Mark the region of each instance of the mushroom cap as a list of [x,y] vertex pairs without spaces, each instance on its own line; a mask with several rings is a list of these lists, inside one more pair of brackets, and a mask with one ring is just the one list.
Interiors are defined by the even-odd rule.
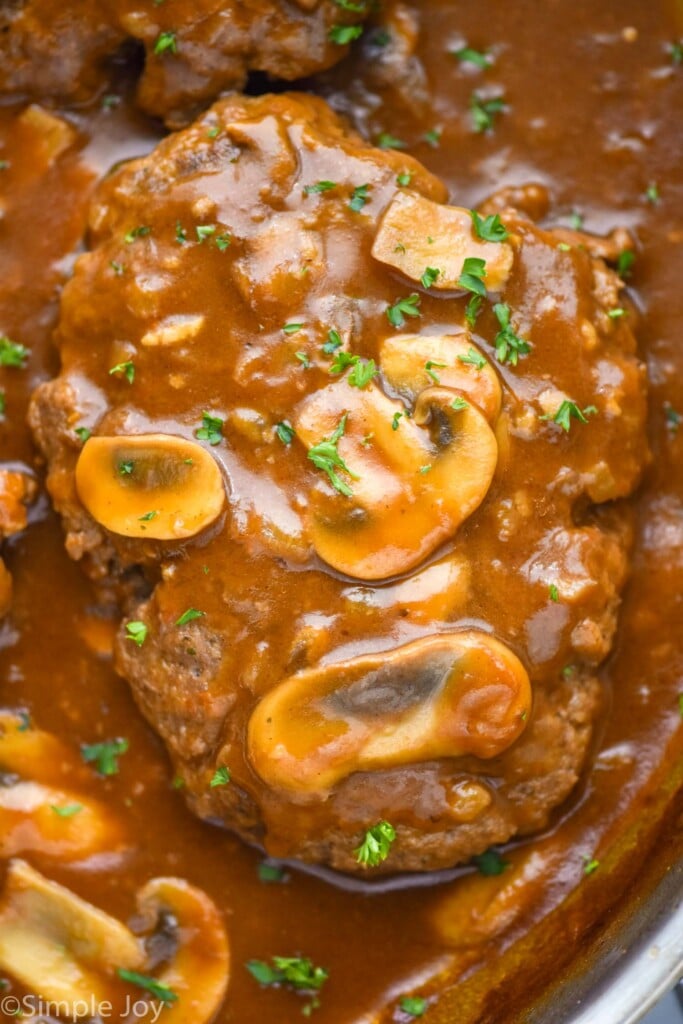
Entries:
[[76,468],[76,486],[79,498],[93,518],[111,532],[129,537],[160,540],[176,540],[194,536],[218,518],[225,504],[225,486],[219,465],[211,454],[197,442],[173,435],[157,433],[128,436],[98,436],[89,438],[81,451]]
[[396,413],[403,409],[373,385],[360,390],[341,381],[309,396],[299,405],[295,420],[297,437],[310,448],[322,439],[331,437],[345,415],[345,430],[338,442],[338,452],[353,475],[351,496],[338,493],[321,478],[309,497],[309,534],[316,552],[325,562],[351,577],[368,580],[386,579],[415,568],[442,543],[452,537],[465,519],[478,507],[488,491],[497,463],[497,440],[485,417],[473,406],[452,407],[459,393],[446,388],[429,388],[420,395],[413,418],[404,418],[396,430],[392,425]]
[[325,796],[335,784],[353,772],[388,769],[400,765],[471,755],[482,759],[498,756],[523,732],[530,713],[532,696],[528,674],[518,658],[504,645],[487,634],[471,631],[428,637],[391,650],[310,669],[288,678],[263,698],[252,714],[247,732],[250,761],[263,780],[276,789]]

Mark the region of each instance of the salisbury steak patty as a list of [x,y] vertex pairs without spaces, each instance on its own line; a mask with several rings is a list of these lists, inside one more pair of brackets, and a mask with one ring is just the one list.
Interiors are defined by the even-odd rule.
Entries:
[[627,562],[629,527],[619,500],[633,490],[646,457],[644,380],[619,279],[580,237],[573,245],[502,204],[500,216],[477,217],[448,205],[444,187],[407,155],[373,149],[348,132],[320,100],[286,95],[223,101],[146,158],[121,167],[102,184],[91,215],[91,246],[64,292],[58,339],[63,372],[37,391],[31,412],[35,435],[49,462],[49,488],[66,526],[68,548],[99,581],[120,578],[140,566],[155,589],[146,601],[128,605],[116,657],[143,711],[165,740],[191,805],[202,817],[224,823],[274,853],[360,870],[355,852],[368,828],[388,820],[398,835],[380,870],[423,870],[456,863],[516,834],[540,828],[578,780],[602,697],[595,670],[610,650]]
[[334,64],[347,52],[349,42],[360,34],[371,5],[363,0],[350,6],[334,0],[174,0],[170,3],[153,3],[149,0],[11,0],[0,9],[0,92],[83,99],[105,80],[104,61],[128,39],[138,41],[145,49],[145,63],[138,94],[140,104],[150,113],[176,121],[204,107],[223,90],[242,87],[249,71],[258,71],[287,80],[304,77]]

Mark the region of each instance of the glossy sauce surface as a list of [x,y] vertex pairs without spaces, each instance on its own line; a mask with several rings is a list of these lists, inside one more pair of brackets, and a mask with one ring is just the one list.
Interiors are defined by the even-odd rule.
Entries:
[[[389,893],[350,892],[290,869],[283,885],[265,885],[255,874],[260,857],[224,832],[196,822],[172,787],[172,772],[160,745],[142,722],[123,683],[96,649],[106,646],[108,623],[92,610],[90,591],[62,550],[62,533],[41,499],[28,532],[10,543],[7,558],[15,580],[14,612],[2,625],[2,695],[5,706],[26,708],[40,725],[74,744],[125,735],[131,743],[118,776],[107,782],[93,777],[88,790],[107,801],[130,837],[130,848],[112,858],[66,867],[34,854],[34,864],[125,920],[133,912],[135,890],[152,875],[176,873],[203,887],[227,913],[235,967],[222,1021],[300,1020],[301,1002],[293,993],[260,990],[241,965],[249,959],[301,952],[331,969],[316,1019],[336,1024],[367,1020],[389,1003],[385,1018],[391,1021],[397,996],[415,989],[434,999],[434,1020],[448,1000],[429,979],[487,961],[498,922],[507,921],[502,947],[576,891],[572,931],[576,938],[615,896],[607,876],[622,850],[632,871],[638,864],[623,837],[639,828],[639,857],[654,837],[651,816],[662,811],[675,789],[681,761],[681,722],[678,703],[682,673],[683,514],[682,435],[674,413],[683,410],[683,354],[680,347],[683,185],[680,180],[683,71],[672,62],[667,46],[681,34],[680,6],[662,4],[653,12],[632,1],[606,10],[563,1],[547,5],[540,20],[532,3],[498,12],[494,27],[485,13],[445,4],[423,16],[419,54],[428,70],[430,116],[411,112],[395,93],[379,106],[363,93],[364,69],[355,64],[358,119],[372,137],[385,130],[411,144],[411,151],[452,187],[451,201],[472,206],[496,187],[541,180],[550,187],[556,209],[581,209],[588,228],[604,232],[618,223],[635,229],[640,247],[631,279],[643,313],[638,332],[650,369],[653,464],[637,506],[639,523],[634,568],[622,613],[619,648],[603,675],[609,692],[591,774],[547,837],[529,841],[509,856],[528,875],[517,915],[496,915],[491,934],[481,929],[482,944],[457,949],[468,926],[467,894],[445,879],[426,888],[409,883]],[[2,426],[3,460],[30,463],[34,456],[22,421],[29,389],[55,367],[49,342],[60,263],[80,236],[91,177],[70,157],[25,196],[2,228],[2,329],[33,349],[27,371],[2,370],[8,405]],[[473,88],[504,94],[508,106],[490,136],[472,134],[467,108]],[[8,111],[1,123],[11,172],[24,182],[36,156]],[[487,73],[463,66],[447,51],[465,43],[494,52],[496,63]],[[462,1004],[468,1019],[505,1020],[471,982]],[[442,126],[439,148],[418,142],[425,131]],[[83,129],[107,132],[106,113]],[[584,858],[600,860],[600,868],[586,876]],[[433,922],[451,922],[446,940]],[[2,195],[12,202],[12,177]]]

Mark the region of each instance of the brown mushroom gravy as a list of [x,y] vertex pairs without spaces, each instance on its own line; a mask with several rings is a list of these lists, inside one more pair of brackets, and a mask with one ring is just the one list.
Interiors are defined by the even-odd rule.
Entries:
[[[306,94],[224,99],[148,156],[163,131],[134,111],[134,90],[115,74],[98,98],[75,110],[9,98],[0,112],[0,304],[2,419],[0,607],[10,609],[0,625],[0,857],[12,862],[0,909],[10,940],[31,886],[43,896],[34,927],[68,946],[68,929],[49,931],[46,906],[63,906],[63,921],[93,920],[89,905],[122,923],[110,991],[117,1000],[137,991],[115,968],[153,976],[179,996],[164,1013],[243,1024],[298,1021],[304,1011],[323,1023],[426,1020],[511,1022],[617,901],[651,851],[680,791],[683,675],[683,349],[682,12],[680,5],[555,3],[505,5],[393,4],[368,25],[345,62],[306,84]],[[489,250],[492,301],[466,317],[473,292],[459,284],[458,264]],[[428,253],[432,229],[447,222],[459,241],[432,259],[400,241],[412,225]],[[272,957],[310,958],[308,984],[284,984]],[[367,828],[389,848],[386,859],[364,868],[357,855]],[[478,237],[470,208],[505,225],[504,242]],[[230,225],[203,203],[209,180],[222,183]],[[309,456],[322,441],[335,446],[337,482]],[[86,563],[96,588],[64,550],[64,534],[44,487],[45,463],[71,555]],[[29,993],[33,979],[7,969],[7,992]],[[31,416],[45,459],[38,457],[26,422],[31,394],[40,385]],[[220,681],[193,690],[201,658]],[[270,212],[256,231],[248,213],[256,196]],[[644,379],[638,355],[648,370],[648,445],[644,433]],[[404,529],[402,508],[412,508],[420,529]],[[478,475],[466,504],[469,457]],[[313,92],[349,119],[339,123]],[[349,361],[330,375],[340,349]]]

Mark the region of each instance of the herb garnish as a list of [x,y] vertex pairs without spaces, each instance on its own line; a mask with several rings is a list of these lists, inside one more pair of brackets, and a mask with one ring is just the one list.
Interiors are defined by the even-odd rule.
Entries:
[[510,307],[505,303],[498,303],[494,305],[493,310],[500,327],[494,341],[496,357],[501,364],[507,363],[516,366],[520,357],[527,355],[532,350],[529,342],[517,334],[510,323]]
[[226,766],[219,766],[216,770],[210,782],[210,787],[213,788],[228,784],[231,780],[231,774],[230,769]]
[[190,607],[176,620],[175,626],[183,626],[194,620],[204,617],[206,613],[200,610]]
[[177,38],[175,33],[170,31],[165,31],[158,36],[153,49],[154,54],[158,56],[167,53],[176,54],[178,50]]
[[349,468],[337,449],[338,443],[345,431],[348,413],[344,413],[336,429],[330,437],[311,447],[308,452],[308,457],[316,467],[326,473],[333,487],[342,494],[348,497],[352,496],[353,492],[347,483],[340,478],[337,472],[337,468],[355,480],[360,478]]
[[144,622],[136,620],[126,623],[126,638],[134,642],[139,648],[143,645],[148,635],[148,627]]
[[474,92],[471,97],[469,106],[472,122],[475,132],[482,133],[492,130],[494,126],[497,115],[505,109],[505,101],[503,97],[495,97],[488,99],[481,97],[478,93]]
[[128,360],[115,365],[108,370],[109,375],[124,376],[130,385],[132,384],[135,378],[135,367],[132,360]]
[[483,853],[472,858],[473,862],[481,874],[487,876],[496,876],[502,874],[508,866],[509,862],[505,861],[501,855],[492,848],[487,850]]
[[119,770],[118,758],[129,750],[128,740],[124,738],[117,739],[89,745],[85,744],[81,746],[81,756],[85,762],[95,764],[97,772],[101,775],[108,777],[118,774]]
[[569,432],[571,425],[571,420],[574,419],[584,424],[588,422],[587,416],[596,415],[598,411],[594,405],[589,405],[582,410],[573,400],[564,399],[554,414],[548,414],[541,416],[541,419],[547,420],[551,420],[561,427],[565,432]]
[[149,976],[144,975],[137,972],[121,968],[117,968],[117,973],[120,979],[134,985],[148,992],[155,998],[167,1005],[177,1001],[179,997],[170,987]]
[[23,368],[28,357],[30,350],[23,345],[13,341],[3,333],[0,337],[0,366]]
[[391,325],[397,328],[402,328],[405,324],[405,317],[421,317],[419,309],[421,299],[417,293],[413,293],[409,297],[397,300],[394,304],[387,307],[386,312],[387,317]]
[[510,236],[498,213],[482,217],[476,210],[469,210],[472,219],[475,235],[482,240],[491,242],[502,243]]
[[356,855],[357,863],[367,867],[376,867],[388,857],[392,845],[396,838],[396,832],[393,826],[387,821],[381,821],[366,831],[365,837],[360,846],[353,851]]
[[486,276],[486,261],[478,257],[468,257],[464,259],[462,269],[456,285],[462,289],[473,293],[482,297],[486,297],[487,291],[483,280]]
[[224,421],[208,412],[204,411],[202,417],[202,426],[195,431],[195,437],[200,440],[207,440],[211,446],[217,446],[221,441],[223,436],[223,432]]

